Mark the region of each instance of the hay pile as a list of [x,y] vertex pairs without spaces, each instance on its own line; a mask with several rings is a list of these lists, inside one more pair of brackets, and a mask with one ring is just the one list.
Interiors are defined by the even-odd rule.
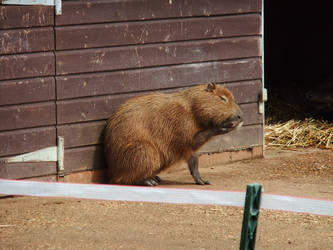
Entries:
[[265,136],[266,144],[267,148],[286,148],[309,147],[313,147],[327,149],[333,149],[333,124],[325,121],[316,120],[312,118],[307,118],[304,120],[291,120],[281,123],[277,123],[265,126]]
[[289,84],[292,86],[283,87],[284,85],[278,86],[278,88],[273,88],[269,90],[269,96],[267,104],[266,102],[265,121],[265,143],[267,148],[272,148],[293,149],[301,147],[313,147],[333,150],[333,122],[324,121],[320,115],[315,115],[309,112],[308,105],[304,97],[305,93],[305,89],[302,89],[303,84]]

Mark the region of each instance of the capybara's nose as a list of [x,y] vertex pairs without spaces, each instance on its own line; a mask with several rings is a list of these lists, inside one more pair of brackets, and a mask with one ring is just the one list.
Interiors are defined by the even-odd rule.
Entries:
[[237,114],[235,116],[236,119],[242,121],[243,121],[243,112],[239,109]]
[[240,122],[244,121],[243,120],[242,116],[240,115],[236,115],[235,118],[237,119],[234,119]]
[[231,121],[238,123],[243,121],[242,114],[234,114],[231,118],[230,117]]

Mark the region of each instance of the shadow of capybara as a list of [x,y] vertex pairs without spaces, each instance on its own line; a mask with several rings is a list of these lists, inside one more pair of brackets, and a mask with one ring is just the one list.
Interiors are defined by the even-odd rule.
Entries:
[[197,184],[209,184],[209,182],[202,179],[198,170],[198,157],[195,152],[213,136],[226,133],[242,125],[242,113],[231,92],[223,87],[211,83],[190,88],[182,91],[169,94],[155,93],[130,99],[119,107],[117,111],[109,118],[105,132],[104,144],[106,160],[108,165],[109,183],[118,184],[138,184],[154,186],[161,180],[156,175],[173,164],[182,160],[187,162],[192,176]]

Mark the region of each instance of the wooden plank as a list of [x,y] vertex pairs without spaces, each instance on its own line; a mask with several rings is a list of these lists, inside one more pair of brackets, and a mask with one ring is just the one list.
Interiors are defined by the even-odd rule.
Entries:
[[[98,121],[96,122],[79,123],[75,124],[65,125],[58,126],[58,135],[64,137],[65,144],[65,148],[77,147],[82,146],[93,145],[103,143],[103,132],[107,121]],[[243,110],[244,114],[244,125],[262,124],[262,115],[258,113],[258,103],[250,103],[241,105],[241,109]],[[108,118],[111,114],[104,118]]]
[[29,180],[34,181],[50,182],[57,182],[58,180],[58,176],[56,175],[48,175],[44,176],[34,177],[29,178]]
[[258,102],[260,96],[262,92],[262,84],[261,80],[256,80],[258,81],[237,82],[231,83],[226,85],[226,86],[233,94],[238,103]]
[[[79,122],[83,122],[97,120],[107,119],[116,109],[119,105],[123,103],[129,98],[133,97],[137,95],[143,95],[149,92],[143,93],[141,92],[140,94],[134,93],[128,94],[107,96],[88,98],[81,99],[77,100],[59,101],[57,104],[57,120],[58,124],[74,123]],[[257,92],[253,91],[256,94],[251,97],[253,102],[258,102],[258,92],[262,91],[257,87]],[[243,84],[243,91],[246,92],[246,90],[252,87],[252,84],[248,85]],[[242,96],[238,94],[235,98],[242,98]],[[250,99],[247,95],[245,101]],[[237,102],[241,102],[243,100],[236,100]]]
[[0,121],[1,119],[0,127],[0,131],[5,130],[11,130],[15,129],[35,127],[40,126],[55,125],[56,121],[55,107],[56,107],[54,102],[45,102],[41,103],[23,105],[19,105],[9,106],[0,107]]
[[69,51],[56,52],[56,68],[57,75],[61,75],[75,73],[114,70],[155,66],[190,63],[240,58],[256,57],[261,56],[260,41],[259,37],[243,37],[241,38],[234,38],[198,41],[175,43],[171,43],[155,45],[146,45],[126,47],[106,48]]
[[15,55],[8,55],[0,57],[0,80],[7,80],[11,79],[24,78],[55,75],[54,56],[52,52],[44,52],[42,53],[38,53]]
[[203,39],[236,36],[253,35],[260,34],[261,24],[261,16],[258,14],[248,14],[248,15],[216,17],[178,19],[174,20],[144,21],[124,23],[110,23],[104,24],[56,27],[56,46],[57,50],[61,50],[81,48],[90,48],[149,43],[164,42],[187,40]]
[[[258,158],[262,158],[262,146],[256,146],[251,148],[238,151],[229,151],[220,153],[200,155],[199,160],[199,168],[206,167],[210,167],[213,165],[219,165],[224,164],[231,161]],[[70,173],[59,178],[59,181],[63,182],[82,183],[107,183],[107,169],[103,168],[104,169],[91,170],[73,173]]]
[[49,6],[22,6],[4,5],[0,5],[0,29],[18,28],[23,27],[49,26],[54,25],[54,8]]
[[73,173],[68,173],[70,174],[62,176],[59,178],[59,182],[81,183],[108,183],[107,179],[107,169],[103,168],[104,169],[91,170]]
[[234,161],[238,161],[247,159],[247,160],[251,159],[262,158],[263,156],[263,146],[250,146],[252,147],[238,150],[231,150],[217,153],[207,154],[201,154],[199,157],[199,168],[209,167],[219,165],[225,164]]
[[[147,68],[138,70],[131,70],[111,72],[95,73],[78,75],[60,76],[57,77],[57,96],[60,100],[64,99],[100,95],[153,90],[181,87],[189,86],[207,82],[227,82],[261,78],[261,61],[258,57],[253,59],[248,59],[190,64],[162,67]],[[237,92],[242,93],[242,98],[246,98],[247,94],[242,90],[242,86],[238,84]],[[254,81],[250,84],[254,87],[259,83]]]
[[222,1],[218,0],[211,1],[205,0],[174,1],[156,0],[141,0],[111,1],[96,0],[94,1],[64,1],[62,15],[56,17],[56,25],[80,24],[85,23],[96,23],[111,22],[155,19],[200,16],[208,16],[260,12],[261,10],[261,0],[226,0]]
[[254,146],[263,145],[263,125],[252,125],[250,126],[245,126],[237,130],[224,135],[214,137],[206,144],[200,149],[200,153],[207,153],[222,152],[228,150],[245,149]]
[[135,94],[130,95],[112,96],[106,96],[91,98],[82,99],[66,101],[61,101],[57,103],[57,123],[60,124],[72,123],[106,119],[115,109],[129,97],[135,96]]
[[258,103],[249,103],[245,104],[241,104],[240,107],[243,112],[244,126],[252,125],[257,124],[262,124],[263,120],[263,118],[262,114],[259,113],[259,107]]
[[[221,152],[227,150],[231,150],[252,147],[250,146],[257,145],[262,145],[262,141],[263,131],[261,125],[255,125],[253,126],[246,126],[241,129],[222,136],[215,137],[207,144],[202,148],[201,153],[206,153]],[[94,146],[84,147],[69,149],[65,150],[65,175],[72,172],[95,169],[100,169],[106,167],[103,150],[103,148],[100,144],[100,146]]]
[[95,122],[82,123],[67,125],[62,125],[57,127],[57,132],[58,136],[64,137],[65,148],[98,144],[103,142],[103,132],[107,121],[99,121]]
[[56,162],[37,162],[35,163],[16,163],[4,164],[0,165],[0,178],[9,179],[18,179],[36,177],[49,175],[53,175],[57,173],[57,166]]
[[10,54],[32,52],[39,52],[50,51],[54,49],[54,33],[52,27],[45,27],[41,28],[18,29],[10,30],[0,30],[0,54]]
[[65,174],[66,174],[78,171],[86,170],[99,169],[104,168],[106,167],[103,148],[100,144],[99,146],[91,146],[78,148],[70,149],[65,150],[64,162]]
[[56,145],[56,131],[55,127],[44,127],[42,128],[38,128],[19,130],[4,132],[0,132],[0,156],[18,155],[18,154],[30,152],[47,147]]
[[46,77],[44,78],[38,78],[19,80],[2,81],[0,85],[0,105],[20,104],[24,103],[44,101],[51,100],[55,100],[55,79],[52,77]]

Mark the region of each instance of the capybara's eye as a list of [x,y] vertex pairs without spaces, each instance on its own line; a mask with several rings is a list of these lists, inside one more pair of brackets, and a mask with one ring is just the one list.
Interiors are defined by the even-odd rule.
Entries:
[[227,102],[228,101],[226,97],[224,96],[219,96],[219,97],[223,102]]

